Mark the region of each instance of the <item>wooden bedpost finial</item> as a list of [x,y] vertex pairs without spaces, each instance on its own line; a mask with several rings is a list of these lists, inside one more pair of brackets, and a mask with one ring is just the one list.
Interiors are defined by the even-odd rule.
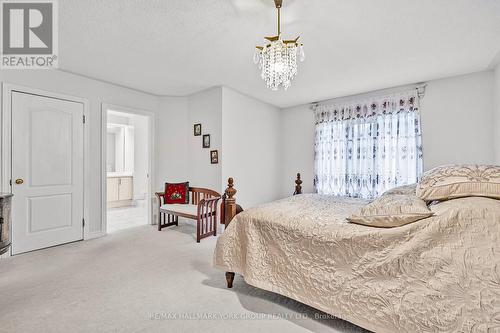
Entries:
[[237,206],[236,201],[234,197],[237,191],[234,187],[234,183],[233,178],[229,178],[228,181],[228,186],[225,191],[226,199],[225,197],[224,204],[224,218],[225,226],[227,227],[231,221],[238,212],[237,211]]
[[233,199],[233,198],[237,191],[238,190],[234,189],[234,182],[233,178],[229,178],[228,181],[228,186],[226,190],[225,189],[225,193],[228,199]]
[[295,185],[295,190],[294,195],[300,194],[302,193],[302,189],[301,186],[302,182],[300,173],[297,173],[297,179],[295,181],[296,187]]

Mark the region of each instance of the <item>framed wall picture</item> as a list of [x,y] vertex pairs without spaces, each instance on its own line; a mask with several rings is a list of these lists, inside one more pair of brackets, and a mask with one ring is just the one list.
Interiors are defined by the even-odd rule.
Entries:
[[194,124],[194,136],[200,136],[202,132],[202,129],[201,124]]
[[202,147],[205,148],[210,148],[210,135],[208,134],[204,135],[203,136],[203,140],[202,145],[203,143]]
[[213,150],[209,152],[211,153],[210,154],[211,164],[218,164],[218,150]]

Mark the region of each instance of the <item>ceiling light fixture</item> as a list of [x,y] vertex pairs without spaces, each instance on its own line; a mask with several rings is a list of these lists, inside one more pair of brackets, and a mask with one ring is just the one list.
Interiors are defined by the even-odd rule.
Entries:
[[297,74],[297,57],[301,62],[305,60],[305,54],[303,48],[303,44],[298,42],[299,37],[293,40],[284,40],[281,38],[280,15],[283,0],[274,0],[277,11],[277,35],[272,37],[264,37],[270,43],[265,46],[257,46],[254,55],[254,62],[258,65],[261,70],[261,77],[266,83],[267,87],[273,90],[277,90],[281,85],[285,90],[290,87],[291,81]]

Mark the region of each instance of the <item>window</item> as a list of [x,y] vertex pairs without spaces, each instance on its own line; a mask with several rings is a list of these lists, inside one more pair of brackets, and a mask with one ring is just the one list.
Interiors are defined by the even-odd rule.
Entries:
[[339,105],[323,105],[315,107],[316,125],[315,154],[315,183],[316,191],[321,194],[367,198],[373,198],[394,187],[417,182],[421,176],[423,167],[418,90],[412,90],[406,94]]

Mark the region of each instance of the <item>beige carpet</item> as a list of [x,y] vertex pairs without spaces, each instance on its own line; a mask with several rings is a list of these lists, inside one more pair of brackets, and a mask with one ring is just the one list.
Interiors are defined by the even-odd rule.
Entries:
[[337,319],[324,318],[325,314],[287,298],[249,286],[237,274],[234,289],[226,289],[224,274],[211,266],[215,237],[208,238],[197,244],[193,237],[195,231],[193,225],[181,219],[179,227],[171,227],[159,232],[152,226],[137,227],[115,233],[99,239],[69,244],[0,260],[0,332],[7,332],[288,332],[362,332],[360,328]]

